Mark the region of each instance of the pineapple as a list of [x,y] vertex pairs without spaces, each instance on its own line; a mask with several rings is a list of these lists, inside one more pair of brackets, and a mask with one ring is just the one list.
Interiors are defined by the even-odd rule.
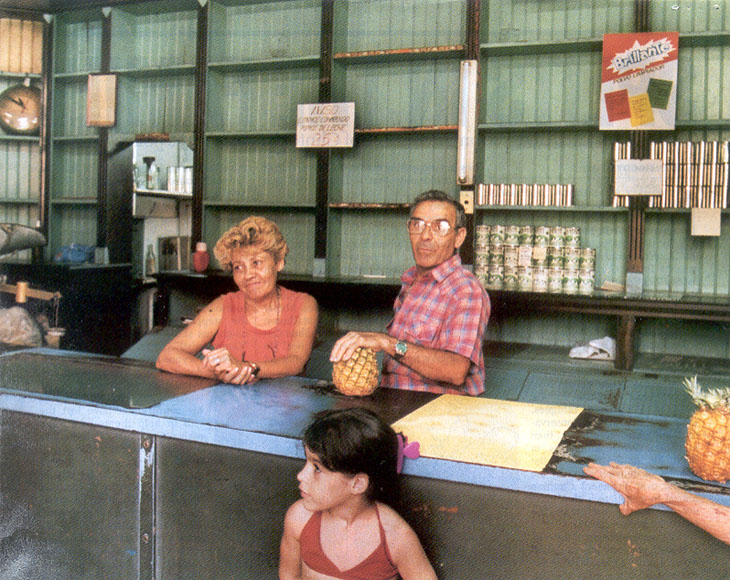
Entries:
[[684,384],[693,401],[700,408],[692,415],[688,427],[685,447],[690,468],[698,476],[706,480],[724,483],[730,478],[730,388],[703,390],[697,381],[697,376],[690,379],[685,378]]
[[337,389],[345,395],[366,396],[374,392],[378,385],[378,369],[375,351],[369,348],[356,348],[354,353],[349,359],[333,363],[333,381]]

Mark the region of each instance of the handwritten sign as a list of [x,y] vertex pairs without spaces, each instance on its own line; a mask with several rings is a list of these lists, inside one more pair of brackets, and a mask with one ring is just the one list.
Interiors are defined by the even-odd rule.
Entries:
[[616,160],[615,165],[615,195],[661,195],[663,191],[663,181],[662,160],[631,160]]
[[334,103],[302,104],[297,105],[297,117],[296,148],[317,148],[352,147],[354,134],[354,102]]

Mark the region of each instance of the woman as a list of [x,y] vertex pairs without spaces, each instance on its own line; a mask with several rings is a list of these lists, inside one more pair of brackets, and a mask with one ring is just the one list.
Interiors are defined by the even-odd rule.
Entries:
[[[215,245],[214,254],[224,270],[232,270],[234,281],[239,290],[219,297],[198,314],[194,321],[165,346],[156,360],[156,367],[169,372],[215,378],[225,383],[240,384],[253,383],[259,379],[295,375],[302,373],[310,355],[318,322],[318,308],[315,299],[308,294],[292,291],[277,285],[277,275],[284,265],[288,247],[277,225],[263,217],[249,217],[225,233]],[[204,348],[212,342],[212,348]],[[196,355],[202,351],[202,359]]]

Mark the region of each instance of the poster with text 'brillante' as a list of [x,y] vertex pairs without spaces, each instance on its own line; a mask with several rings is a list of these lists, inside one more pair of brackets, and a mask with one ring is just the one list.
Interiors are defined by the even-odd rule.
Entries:
[[603,38],[602,76],[599,129],[604,130],[673,130],[675,126],[677,66],[679,32],[651,32],[644,33],[606,34]]

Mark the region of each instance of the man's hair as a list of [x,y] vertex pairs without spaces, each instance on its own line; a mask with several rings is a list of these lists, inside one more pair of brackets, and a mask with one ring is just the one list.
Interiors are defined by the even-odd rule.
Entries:
[[429,190],[418,195],[413,201],[410,206],[410,216],[412,216],[417,205],[423,202],[434,201],[449,203],[454,207],[456,216],[455,225],[456,229],[466,227],[466,219],[464,207],[461,203],[445,192],[440,190]]

